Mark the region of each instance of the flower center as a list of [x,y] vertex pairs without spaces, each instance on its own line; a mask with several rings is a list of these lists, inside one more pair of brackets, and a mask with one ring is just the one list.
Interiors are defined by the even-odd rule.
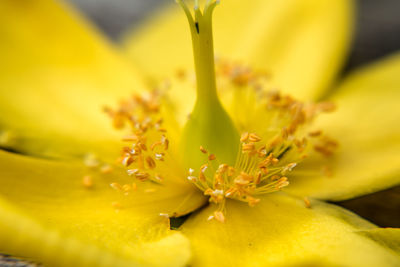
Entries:
[[[256,205],[260,200],[261,195],[278,191],[289,185],[289,177],[292,170],[311,153],[315,151],[327,156],[331,155],[337,146],[336,142],[324,135],[322,131],[310,129],[313,120],[319,113],[332,111],[335,107],[330,103],[322,103],[314,104],[297,101],[291,97],[282,95],[278,92],[266,89],[265,74],[255,72],[248,68],[220,60],[217,64],[217,76],[220,84],[227,84],[234,92],[221,92],[228,108],[229,114],[235,114],[234,121],[241,133],[239,150],[233,165],[220,160],[201,146],[199,153],[209,156],[199,170],[189,169],[187,179],[193,183],[208,196],[211,203],[217,204],[217,209],[209,218],[224,222],[225,202],[228,198],[245,202],[252,206]],[[226,96],[232,93],[230,97]]]
[[[181,181],[186,178],[204,193],[208,197],[210,202],[216,204],[216,211],[209,217],[221,222],[225,220],[225,203],[228,198],[246,202],[250,206],[256,205],[260,200],[261,195],[277,191],[288,185],[291,171],[314,150],[326,156],[330,156],[338,145],[335,141],[325,136],[321,131],[310,129],[312,120],[322,112],[332,111],[335,107],[330,103],[303,103],[269,88],[269,75],[222,59],[214,60],[211,20],[212,12],[219,1],[207,1],[203,11],[199,10],[198,1],[195,1],[194,16],[182,0],[178,0],[188,19],[192,37],[194,55],[196,96],[193,110],[182,128],[178,118],[179,101],[168,96],[168,88],[161,86],[156,90],[137,95],[126,101],[121,102],[119,108],[115,110],[106,107],[105,111],[112,117],[114,126],[119,129],[128,126],[129,133],[122,139],[130,144],[122,149],[121,163],[127,168],[127,174],[140,181],[151,181],[159,184],[176,179]],[[185,73],[181,73],[169,83],[171,87],[191,89],[190,80]],[[112,183],[113,188],[126,194],[137,185]]]

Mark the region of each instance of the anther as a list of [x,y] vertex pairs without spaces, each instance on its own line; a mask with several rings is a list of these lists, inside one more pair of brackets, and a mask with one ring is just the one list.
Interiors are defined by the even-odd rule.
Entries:
[[141,143],[138,144],[141,149],[145,151],[147,151],[147,146],[143,143],[139,142]]
[[260,137],[257,135],[253,133],[252,132],[249,136],[249,141],[252,142],[257,142],[261,141],[261,137]]
[[278,181],[277,185],[276,186],[277,189],[280,189],[284,187],[289,185],[289,183],[287,177],[281,177]]
[[93,181],[91,176],[89,175],[85,175],[82,180],[83,186],[88,189],[92,188],[93,186]]
[[247,199],[246,199],[248,203],[249,206],[252,207],[253,207],[261,201],[259,198],[255,198],[250,196],[251,197],[247,197]]
[[295,168],[297,164],[298,163],[290,163],[284,167],[281,172],[281,175],[285,175],[289,170],[289,172],[293,170],[293,168]]
[[133,157],[129,156],[125,156],[122,161],[122,164],[126,167],[130,166],[134,161]]
[[310,200],[306,197],[304,197],[303,200],[305,204],[306,208],[311,208],[311,204]]
[[164,146],[164,150],[168,150],[169,146],[169,140],[164,136],[166,135],[162,135],[162,139],[161,141]]
[[193,182],[197,182],[197,177],[190,175],[186,178],[190,181]]
[[220,164],[218,167],[218,172],[222,174],[226,172],[228,170],[229,166],[230,165],[224,164]]
[[307,134],[311,137],[316,137],[321,135],[322,133],[322,131],[320,130],[316,130],[311,132],[310,132]]
[[240,138],[240,142],[247,142],[247,141],[249,137],[249,133],[247,132],[244,133],[243,132]]
[[214,218],[219,222],[224,223],[225,221],[225,217],[223,213],[224,212],[219,211],[215,211],[214,214]]
[[115,189],[113,190],[121,191],[122,190],[122,186],[120,184],[113,182],[115,183],[112,183],[110,184],[111,188]]
[[139,140],[139,137],[136,135],[128,135],[130,136],[126,136],[122,138],[122,141],[135,142]]
[[150,175],[148,173],[142,172],[136,172],[135,175],[136,178],[142,181],[144,181],[148,179]]
[[129,184],[124,184],[122,187],[122,191],[126,192],[125,193],[125,194],[129,193],[132,189],[132,186]]
[[111,165],[107,164],[105,164],[100,168],[100,172],[104,174],[107,174],[112,172],[113,168],[112,169]]
[[148,166],[150,169],[154,169],[156,166],[156,164],[152,157],[148,156],[146,158],[146,162]]
[[161,182],[165,179],[161,176],[163,175],[161,175],[157,173],[157,175],[156,173],[154,177],[156,181]]
[[254,151],[255,149],[255,144],[253,143],[243,143],[242,146],[242,152],[245,153],[250,153]]
[[200,146],[200,151],[205,154],[209,153],[208,152],[203,146]]
[[139,169],[128,169],[127,172],[128,175],[130,176],[134,175],[139,172]]
[[160,161],[164,161],[164,155],[166,154],[162,153],[155,153],[155,159]]
[[208,161],[209,159],[211,161],[216,159],[216,156],[214,154],[210,154],[208,157]]
[[152,151],[156,148],[155,147],[164,144],[160,141],[153,143],[150,147],[150,148]]
[[200,168],[201,173],[203,173],[207,170],[208,166],[208,164],[203,164]]

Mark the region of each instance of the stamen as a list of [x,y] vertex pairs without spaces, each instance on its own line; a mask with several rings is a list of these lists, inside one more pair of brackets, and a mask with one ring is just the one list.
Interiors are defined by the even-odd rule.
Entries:
[[[128,155],[124,157],[122,161],[122,164],[126,167],[130,166],[134,161],[134,158],[132,156]],[[136,150],[132,150],[133,153],[131,154],[136,154]]]
[[322,133],[322,131],[321,130],[318,130],[310,132],[309,133],[308,135],[311,137],[317,137],[321,135]]
[[311,208],[311,204],[310,200],[306,197],[303,198],[306,208]]
[[257,135],[253,133],[251,134],[249,134],[249,141],[252,142],[257,142],[261,141],[261,137],[260,137]]
[[155,153],[155,159],[160,161],[164,161],[164,157],[165,153]]
[[320,136],[319,143],[315,145],[314,146],[314,150],[328,157],[332,155],[336,150],[338,146],[338,142],[326,136],[322,136],[321,138]]
[[165,178],[161,177],[163,176],[157,173],[155,175],[155,180],[161,183],[164,179]]
[[148,165],[148,166],[150,169],[154,169],[156,166],[156,164],[152,157],[148,156],[146,157],[146,161]]
[[200,146],[200,151],[205,154],[208,154],[208,151],[202,146]]
[[93,186],[93,180],[91,176],[89,175],[85,175],[82,180],[83,186],[88,189],[92,188]]
[[113,189],[118,191],[122,191],[122,186],[120,184],[113,182],[115,183],[111,183],[110,185],[112,189],[113,187]]
[[225,221],[225,217],[223,213],[224,212],[219,211],[215,211],[214,214],[214,218],[218,221],[222,223],[226,222]]
[[242,134],[240,140],[240,142],[247,142],[249,137],[249,133],[247,132],[246,132]]
[[[159,90],[154,90],[150,92],[146,92],[141,95],[136,94],[130,99],[121,102],[120,107],[116,110],[109,108],[104,108],[113,120],[118,120],[119,124],[118,128],[122,128],[129,127],[131,132],[121,140],[132,144],[123,148],[121,154],[120,162],[123,166],[132,168],[127,170],[128,175],[140,181],[152,181],[160,184],[163,180],[161,176],[157,171],[159,167],[162,168],[163,163],[168,164],[168,158],[169,140],[167,137],[167,130],[162,127],[164,121],[160,115],[160,110],[162,94]],[[151,144],[148,148],[147,144]]]

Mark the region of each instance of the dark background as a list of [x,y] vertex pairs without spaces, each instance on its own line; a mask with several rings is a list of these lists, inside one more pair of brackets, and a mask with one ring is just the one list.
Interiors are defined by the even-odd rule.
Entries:
[[[358,66],[365,64],[400,50],[400,0],[357,0],[357,7],[356,30],[353,43],[350,54],[342,73],[344,75]],[[65,0],[71,3],[90,19],[111,39],[117,41],[119,36],[126,30],[137,25],[156,9],[159,9],[168,4],[174,4],[172,0]],[[396,227],[400,228],[400,186],[394,188],[366,196],[338,203],[335,203],[353,211],[363,217],[382,227]],[[22,267],[31,266],[38,266],[35,264],[17,260],[0,254],[0,267],[13,266],[18,266]]]

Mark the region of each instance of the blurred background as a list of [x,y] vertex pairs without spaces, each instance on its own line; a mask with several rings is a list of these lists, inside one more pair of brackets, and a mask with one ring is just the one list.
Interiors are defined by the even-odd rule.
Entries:
[[[344,71],[349,71],[357,66],[371,61],[384,56],[392,52],[400,50],[400,0],[356,0],[358,10],[357,11],[356,32],[351,54]],[[118,37],[126,30],[139,25],[141,21],[145,19],[155,10],[160,9],[169,4],[174,4],[174,0],[67,0],[80,10],[88,17],[107,35],[114,40],[118,40]]]

